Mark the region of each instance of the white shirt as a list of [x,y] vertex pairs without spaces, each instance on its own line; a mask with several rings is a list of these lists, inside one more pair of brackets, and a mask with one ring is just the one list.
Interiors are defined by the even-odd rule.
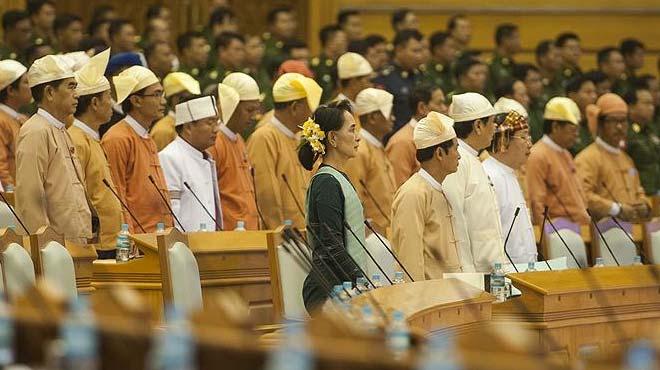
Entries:
[[278,119],[274,116],[273,116],[271,120],[271,124],[273,125],[285,135],[290,138],[293,139],[295,138],[295,133],[293,132],[287,127]]
[[73,126],[80,128],[83,132],[96,141],[100,141],[100,137],[99,133],[91,128],[86,124],[78,119],[74,119]]
[[506,238],[506,234],[511,227],[513,221],[516,208],[521,208],[511,231],[509,239],[505,247],[509,255],[514,263],[522,263],[535,262],[537,258],[537,251],[535,238],[528,208],[521,188],[514,170],[491,155],[483,164],[484,169],[493,183],[500,213],[500,218],[504,233],[502,241],[504,242]]
[[126,115],[124,119],[139,136],[143,138],[149,138],[149,134],[147,130],[138,122],[131,116],[130,115]]
[[443,190],[451,206],[455,221],[455,228],[461,262],[462,272],[487,272],[491,271],[495,262],[505,262],[500,215],[495,194],[490,180],[484,170],[475,150],[459,138],[459,145],[458,150],[460,158],[457,172],[447,176],[442,184]]
[[360,132],[361,137],[367,142],[372,145],[378,148],[383,148],[383,143],[365,129],[361,129]]
[[[205,156],[182,138],[178,136],[158,154],[170,195],[172,208],[174,213],[182,224],[186,231],[198,231],[201,223],[205,223],[208,230],[216,229],[215,223],[196,199],[192,193],[184,184],[185,181],[194,192],[204,206],[216,219],[222,227],[222,217],[219,192],[215,162],[209,156]],[[175,222],[177,229],[181,227]]]
[[417,126],[418,122],[414,117],[412,117],[407,124],[411,126],[413,129]]

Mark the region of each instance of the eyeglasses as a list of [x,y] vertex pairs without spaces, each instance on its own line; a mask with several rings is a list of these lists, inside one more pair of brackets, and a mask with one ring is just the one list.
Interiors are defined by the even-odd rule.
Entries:
[[160,98],[164,97],[164,91],[159,91],[161,92],[156,92],[152,94],[139,94],[139,96],[144,97],[153,97]]

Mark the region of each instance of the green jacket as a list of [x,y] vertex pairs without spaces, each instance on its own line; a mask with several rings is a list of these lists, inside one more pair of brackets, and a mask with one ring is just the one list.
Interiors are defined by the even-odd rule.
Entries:
[[337,76],[337,72],[336,63],[325,55],[321,54],[320,56],[312,58],[310,61],[310,68],[314,74],[316,82],[322,87],[323,91],[321,98],[322,103],[328,102],[333,97],[336,86]]
[[594,142],[593,136],[589,130],[586,120],[582,120],[579,127],[578,140],[574,146],[570,150],[570,151],[574,157],[581,151],[588,146]]
[[543,125],[544,103],[539,99],[531,99],[530,104],[528,111],[529,119],[528,117],[529,131],[533,143],[541,139],[543,135]]
[[563,91],[565,91],[567,85],[570,80],[574,77],[583,74],[579,67],[568,66],[564,66],[558,71],[557,78]]
[[627,152],[633,160],[639,173],[642,185],[647,195],[660,195],[660,139],[657,132],[651,126],[647,125],[643,126],[637,123],[631,124],[628,132],[627,147]]
[[432,61],[427,64],[422,66],[422,81],[433,86],[439,86],[446,95],[455,89],[455,83],[453,75],[453,66],[449,65],[447,66]]
[[498,85],[504,81],[513,77],[513,71],[515,63],[512,58],[505,57],[495,53],[489,65],[489,69],[490,73],[489,78],[489,86],[490,90],[494,92]]

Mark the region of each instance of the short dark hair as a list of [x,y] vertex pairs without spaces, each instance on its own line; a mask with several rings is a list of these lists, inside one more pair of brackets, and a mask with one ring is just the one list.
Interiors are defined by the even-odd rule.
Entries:
[[187,31],[177,37],[177,41],[176,42],[178,51],[181,52],[191,46],[193,40],[198,38],[205,39],[204,33],[197,31]]
[[578,92],[583,85],[587,82],[594,82],[592,81],[587,79],[585,76],[581,75],[577,75],[572,78],[568,80],[566,87],[566,94]]
[[333,25],[327,25],[322,28],[319,33],[319,38],[322,47],[326,45],[331,38],[334,37],[336,33],[342,31],[341,27],[338,25],[331,24]]
[[56,6],[54,1],[48,0],[28,0],[26,6],[27,13],[31,16],[32,15],[39,13],[42,7],[46,5],[50,5],[54,7]]
[[416,114],[418,104],[421,102],[428,104],[432,97],[432,95],[435,90],[440,88],[439,86],[426,83],[422,83],[414,87],[410,95],[409,100],[410,107],[412,112]]
[[556,45],[555,44],[554,41],[550,40],[542,40],[542,41],[538,43],[535,49],[535,55],[537,60],[547,55],[552,47]]
[[345,24],[351,16],[359,16],[360,14],[361,13],[357,10],[351,9],[346,9],[340,11],[337,16],[337,24],[340,26],[344,26]]
[[146,13],[146,21],[151,20],[159,17],[162,10],[167,8],[164,5],[160,4],[156,4],[149,6]]
[[66,80],[64,79],[59,79],[61,80],[57,80],[48,82],[31,87],[31,91],[34,101],[38,103],[41,102],[44,96],[45,89],[47,86],[51,86],[56,89]]
[[268,12],[267,17],[267,21],[269,25],[270,25],[274,24],[277,19],[277,18],[280,13],[291,13],[293,12],[293,8],[289,6],[282,6],[274,8]]
[[467,17],[463,14],[457,14],[450,17],[447,22],[447,31],[451,33],[457,26],[457,24],[458,20],[463,19],[467,19]]
[[601,48],[597,53],[597,65],[600,65],[599,66],[604,63],[609,62],[609,58],[610,58],[612,53],[620,51],[617,48],[612,46],[608,46],[608,47]]
[[97,19],[93,19],[89,24],[87,28],[87,32],[90,36],[94,34],[102,25],[106,24],[110,24],[112,22],[109,20],[101,18]]
[[473,66],[477,65],[484,64],[483,62],[475,58],[463,57],[458,60],[455,65],[454,71],[454,75],[456,79],[457,79],[466,74]]
[[110,5],[104,4],[106,5],[100,5],[94,8],[93,12],[91,17],[92,21],[109,20],[107,17],[107,14],[115,11],[114,7]]
[[[335,101],[328,104],[319,106],[313,113],[312,118],[322,131],[327,133],[331,131],[339,131],[345,123],[344,112],[352,113],[352,108],[350,102],[344,99],[344,100]],[[320,154],[314,152],[310,143],[306,141],[299,146],[298,153],[298,158],[300,163],[306,170],[311,171]],[[326,138],[322,140],[323,144],[327,146],[328,140],[326,134]]]
[[449,33],[441,31],[440,31],[433,33],[429,39],[429,43],[430,51],[433,52],[433,50],[437,47],[443,46],[450,36]]
[[421,163],[425,162],[432,159],[437,150],[441,149],[446,155],[450,149],[454,146],[454,140],[449,140],[444,142],[443,142],[427,148],[421,149],[416,149],[416,159]]
[[133,24],[129,21],[125,19],[118,19],[111,21],[108,31],[109,39],[111,40],[118,34],[119,34],[124,26],[132,25]]
[[510,78],[499,82],[494,89],[493,93],[497,99],[508,96],[512,96],[514,92],[514,83],[520,80]]
[[466,139],[474,130],[474,125],[476,121],[477,120],[469,120],[471,121],[467,121],[455,122],[453,127],[455,131],[458,138],[462,139]]
[[[637,93],[641,91],[649,91],[649,89],[643,86],[636,85],[638,86],[633,85],[623,97],[625,102],[630,106],[631,105],[637,104],[638,100],[638,98]],[[1,98],[1,94],[0,97],[0,102],[2,101]]]
[[546,134],[551,134],[552,130],[552,124],[556,122],[560,127],[563,127],[567,125],[571,125],[574,123],[566,121],[554,120],[544,119],[543,124],[543,133]]
[[[608,80],[607,75],[606,75],[602,72],[598,70],[593,70],[583,74],[585,81],[590,81],[594,83],[594,84],[598,84],[607,80]],[[581,86],[577,88],[579,89]]]
[[413,39],[418,41],[422,41],[423,35],[417,30],[410,29],[402,30],[397,32],[392,42],[395,48],[401,46],[403,46],[407,44],[409,40]]
[[225,31],[220,34],[216,39],[216,46],[219,50],[220,48],[224,49],[227,48],[233,40],[239,41],[244,44],[246,39],[240,34],[232,31]]
[[299,39],[292,39],[285,41],[282,47],[282,51],[285,55],[289,55],[293,49],[297,49],[308,48],[308,45],[303,41]]
[[99,100],[104,92],[103,91],[97,93],[80,96],[78,97],[78,101],[76,109],[76,111],[74,114],[75,117],[78,117],[83,114],[86,113],[90,106],[93,98],[97,97]]
[[75,22],[80,22],[82,25],[82,19],[78,16],[73,14],[67,13],[58,14],[55,19],[53,25],[54,32],[57,33],[60,31],[65,29]]
[[377,34],[370,34],[365,37],[364,41],[367,49],[375,46],[379,44],[386,43],[386,39],[381,35]]
[[396,29],[397,25],[403,22],[408,14],[413,12],[411,9],[407,8],[400,8],[393,13],[391,19],[391,24],[392,28]]
[[8,98],[8,90],[10,86],[12,88],[17,90],[21,81],[21,76],[13,82],[6,87],[1,90],[0,91],[0,103],[5,103]]
[[629,38],[622,40],[620,44],[619,49],[623,56],[627,56],[631,55],[636,52],[637,49],[641,49],[645,50],[646,49],[644,44],[640,41],[636,39],[632,38]]
[[348,52],[352,52],[357,53],[364,56],[367,52],[367,45],[365,41],[366,40],[353,40],[348,43],[347,50]]
[[8,10],[3,14],[2,19],[2,27],[4,31],[8,31],[10,29],[15,28],[16,24],[24,20],[29,20],[29,16],[26,11],[18,10]]
[[211,27],[214,25],[224,23],[226,19],[236,18],[235,14],[230,8],[226,7],[219,7],[213,11],[209,17],[208,26]]
[[566,42],[572,40],[578,41],[579,43],[580,39],[579,37],[576,33],[570,32],[565,32],[558,35],[555,41],[555,45],[559,47],[561,47],[565,46]]
[[513,77],[522,81],[526,79],[529,72],[532,71],[539,73],[540,73],[540,71],[537,67],[530,63],[517,63],[514,65],[513,72]]
[[504,40],[513,36],[518,30],[518,26],[514,24],[510,23],[504,23],[497,26],[495,33],[495,42],[497,46],[501,45]]
[[144,50],[144,55],[147,60],[149,60],[153,55],[156,51],[158,47],[164,45],[169,47],[169,43],[164,41],[156,41],[152,42],[149,42],[146,46]]

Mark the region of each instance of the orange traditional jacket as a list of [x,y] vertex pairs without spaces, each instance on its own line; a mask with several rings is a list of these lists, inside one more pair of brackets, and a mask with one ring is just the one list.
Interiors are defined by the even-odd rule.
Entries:
[[16,169],[15,153],[16,149],[16,141],[21,125],[19,121],[0,108],[0,182],[4,186],[11,185],[15,185]]
[[221,131],[216,138],[215,144],[208,149],[216,164],[224,227],[230,230],[236,226],[238,220],[244,221],[246,230],[259,230],[259,219],[255,199],[255,192],[251,173],[252,167],[250,163],[243,138],[239,135],[234,133],[224,125],[220,125]]
[[[156,145],[145,129],[128,114],[124,119],[115,124],[103,137],[101,143],[107,155],[112,176],[122,202],[128,206],[146,232],[155,232],[157,223],[163,222],[167,228],[173,226],[172,217],[167,207],[148,177],[152,176],[160,192],[169,204],[169,197],[167,185],[160,164]],[[142,232],[140,228],[126,211],[123,218],[128,221],[131,232]]]
[[395,188],[397,189],[415,173],[419,170],[420,164],[416,158],[416,148],[413,139],[414,126],[417,121],[413,118],[410,122],[397,131],[389,140],[385,150],[388,158],[392,164],[395,180]]

